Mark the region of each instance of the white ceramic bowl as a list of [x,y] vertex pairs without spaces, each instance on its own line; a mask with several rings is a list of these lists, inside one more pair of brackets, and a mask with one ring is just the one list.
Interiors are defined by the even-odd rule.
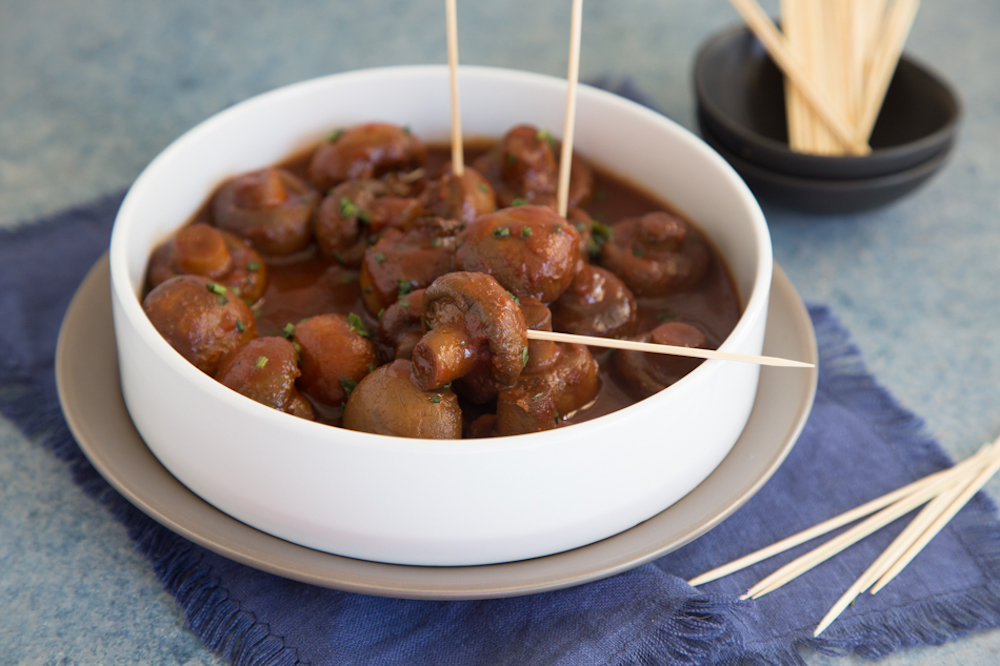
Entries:
[[[227,389],[183,359],[155,330],[141,309],[140,294],[151,249],[184,223],[224,178],[276,162],[317,143],[332,129],[373,119],[407,125],[425,141],[448,141],[450,123],[448,73],[442,65],[359,70],[308,81],[263,94],[218,113],[177,139],[145,169],[126,196],[115,222],[110,251],[114,320],[124,398],[136,427],[157,458],[187,487],[224,512],[267,533],[323,551],[372,561],[416,565],[477,565],[531,558],[571,549],[614,535],[662,511],[698,485],[724,458],[743,429],[754,401],[760,368],[747,363],[708,361],[670,388],[638,404],[585,423],[541,433],[473,441],[435,441],[395,438],[328,427],[272,410]],[[758,355],[762,349],[772,268],[771,244],[765,220],[753,196],[726,162],[691,133],[650,110],[606,92],[580,86],[574,146],[585,158],[668,200],[710,234],[728,262],[745,303],[744,315],[721,349]],[[562,125],[566,86],[563,80],[524,72],[465,67],[459,76],[465,136],[498,136],[524,121],[558,132]]]

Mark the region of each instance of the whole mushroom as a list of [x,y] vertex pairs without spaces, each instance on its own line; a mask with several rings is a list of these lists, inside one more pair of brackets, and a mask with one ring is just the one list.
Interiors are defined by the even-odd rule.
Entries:
[[411,362],[404,359],[400,359],[378,368],[364,378],[352,392],[344,407],[343,426],[349,429],[392,436],[437,439],[460,439],[462,435],[462,412],[455,393],[446,389],[425,391],[417,387],[411,380]]
[[579,247],[580,238],[576,229],[550,208],[543,206],[524,205],[503,209],[478,217],[459,234],[455,258],[457,270],[481,272],[491,275],[505,288],[520,298],[529,297],[547,303],[555,300],[569,287],[579,266],[582,262]]
[[434,390],[460,379],[460,389],[471,402],[482,403],[493,398],[499,389],[513,385],[528,361],[526,325],[521,311],[508,292],[487,274],[458,271],[441,276],[426,289],[423,296],[423,322],[425,333],[412,351],[412,380],[421,390]]

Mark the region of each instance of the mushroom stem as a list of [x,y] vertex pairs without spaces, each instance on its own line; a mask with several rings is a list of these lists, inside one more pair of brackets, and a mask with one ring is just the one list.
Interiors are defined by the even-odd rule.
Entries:
[[437,389],[452,381],[472,372],[477,363],[477,346],[464,328],[459,326],[442,325],[427,331],[413,349],[411,378],[415,385],[425,391]]

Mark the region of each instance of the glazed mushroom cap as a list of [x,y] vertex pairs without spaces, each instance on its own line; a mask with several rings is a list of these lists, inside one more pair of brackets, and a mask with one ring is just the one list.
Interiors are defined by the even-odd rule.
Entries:
[[254,248],[266,255],[285,255],[305,249],[312,241],[311,217],[319,201],[319,195],[305,182],[285,169],[270,167],[238,176],[222,186],[212,199],[211,210],[215,225],[248,240]]
[[373,178],[389,171],[408,169],[423,165],[426,158],[426,148],[420,140],[401,127],[386,123],[374,122],[354,126],[331,136],[331,140],[318,148],[313,156],[308,169],[309,179],[319,190],[324,191],[346,180]]
[[368,337],[369,333],[360,326],[360,318],[351,320],[339,314],[328,313],[303,320],[294,326],[294,343],[298,345],[301,375],[297,383],[302,391],[318,402],[333,406],[342,404],[359,381],[378,364],[375,346]]
[[413,348],[423,335],[422,310],[424,289],[414,291],[392,304],[379,316],[375,342],[381,358],[386,362],[398,359],[410,360]]
[[481,216],[467,226],[459,235],[459,243],[456,253],[456,269],[464,271],[482,272],[493,276],[502,286],[520,298],[529,297],[547,303],[555,300],[569,287],[581,261],[578,231],[549,207],[526,205],[507,208]]
[[389,364],[382,366],[366,376],[353,390],[344,408],[343,427],[354,430],[401,437],[436,439],[460,439],[462,435],[462,413],[456,394],[449,390],[424,391],[411,382],[411,362],[402,358]]
[[526,326],[521,311],[510,295],[491,277],[483,273],[453,272],[440,277],[425,290],[423,297],[423,318],[425,333],[412,352],[414,383],[423,390],[437,389],[452,381],[475,373],[492,384],[494,396],[497,389],[513,385],[528,360]]
[[496,211],[496,196],[492,187],[486,179],[474,168],[466,167],[461,176],[455,176],[449,163],[439,179],[428,184],[421,196],[421,201],[424,207],[431,215],[459,220],[468,223],[480,215]]
[[178,275],[167,280],[150,291],[143,301],[143,308],[153,325],[174,349],[202,371],[214,376],[222,359],[241,345],[256,337],[255,317],[247,304],[225,287],[204,277],[189,275]]
[[[702,363],[703,359],[620,350],[613,355],[613,371],[621,386],[636,400],[644,399],[660,391],[674,383]],[[651,331],[632,336],[631,340],[686,347],[701,348],[710,348],[705,334],[701,330],[690,324],[682,322],[670,322],[659,325]]]
[[[473,166],[487,178],[493,186],[500,206],[510,206],[521,200],[555,209],[559,171],[560,144],[550,133],[531,125],[520,125],[510,129],[495,146],[485,154],[474,161]],[[589,165],[574,154],[572,158],[568,199],[569,206],[577,206],[590,197],[593,187],[593,173]]]
[[374,315],[414,290],[427,287],[436,279],[454,269],[455,239],[447,225],[439,226],[431,223],[439,218],[424,218],[419,226],[405,232],[395,229],[387,229],[375,244],[367,249],[364,255],[359,278],[364,302],[369,312]]
[[251,399],[280,411],[311,420],[315,419],[313,408],[306,398],[295,386],[295,381],[300,375],[294,345],[284,338],[270,336],[250,340],[223,359],[215,376],[217,381]]
[[154,287],[173,276],[183,274],[200,275],[223,285],[248,303],[255,303],[263,294],[267,285],[267,269],[259,254],[242,239],[236,235],[202,223],[196,223],[185,227],[158,247],[151,257],[148,275],[149,286]]
[[636,329],[638,313],[635,297],[622,280],[608,270],[587,264],[578,271],[571,285],[551,307],[553,323],[560,331],[581,335],[615,338],[631,335]]
[[691,225],[676,215],[661,211],[619,221],[615,224],[613,236],[601,249],[600,264],[620,277],[636,296],[664,296],[689,289],[701,282],[707,272],[710,256],[706,241]]

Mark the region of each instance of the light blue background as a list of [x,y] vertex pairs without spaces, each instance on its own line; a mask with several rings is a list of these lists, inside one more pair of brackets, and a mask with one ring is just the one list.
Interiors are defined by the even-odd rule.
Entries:
[[[184,131],[229,104],[280,85],[328,73],[380,65],[445,62],[444,2],[379,0],[364,2],[178,0],[158,2],[127,0],[0,0],[0,225],[11,226],[127,186],[159,150]],[[1000,90],[1000,2],[924,0],[907,49],[942,73],[962,92],[966,113],[958,146],[947,169],[923,189],[889,208],[856,216],[824,219],[764,208],[772,228],[776,257],[806,300],[827,303],[853,333],[875,376],[907,407],[925,418],[929,430],[956,459],[1000,434]],[[113,517],[74,486],[64,465],[0,419],[0,664],[218,664],[185,627],[180,613]],[[694,130],[691,66],[698,44],[715,30],[738,22],[737,13],[723,0],[590,0],[585,4],[581,78],[630,74],[669,117]],[[459,2],[460,54],[463,63],[511,67],[562,76],[566,71],[569,0],[510,0],[502,3]],[[1000,661],[1000,630],[941,646],[908,651],[883,660],[887,664],[992,664]],[[853,663],[809,654],[811,664]],[[1000,481],[988,487],[998,497]]]

